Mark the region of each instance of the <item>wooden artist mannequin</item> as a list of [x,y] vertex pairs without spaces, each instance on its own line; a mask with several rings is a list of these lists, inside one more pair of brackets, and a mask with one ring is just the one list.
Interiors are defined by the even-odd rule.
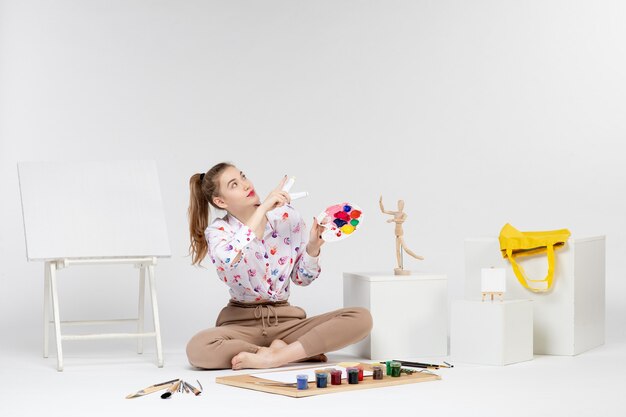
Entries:
[[379,200],[380,209],[385,214],[393,215],[393,218],[387,220],[387,223],[395,222],[396,224],[395,230],[396,240],[396,255],[398,264],[398,268],[394,268],[394,275],[409,275],[411,271],[403,269],[402,249],[410,255],[416,259],[423,260],[424,258],[414,253],[408,248],[407,248],[403,238],[403,229],[402,224],[407,217],[407,214],[403,212],[404,206],[404,200],[398,200],[398,207],[397,211],[386,211],[383,206],[382,195]]

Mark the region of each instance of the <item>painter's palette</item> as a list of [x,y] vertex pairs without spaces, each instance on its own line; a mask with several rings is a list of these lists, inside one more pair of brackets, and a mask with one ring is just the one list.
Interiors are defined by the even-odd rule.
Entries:
[[322,237],[325,241],[330,242],[342,240],[348,237],[361,227],[363,216],[362,210],[357,206],[347,202],[336,204],[329,207],[317,216],[317,222],[321,225],[325,227]]

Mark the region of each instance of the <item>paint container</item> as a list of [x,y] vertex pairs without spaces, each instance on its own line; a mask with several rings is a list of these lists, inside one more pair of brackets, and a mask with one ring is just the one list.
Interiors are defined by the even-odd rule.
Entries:
[[382,380],[383,378],[383,374],[382,367],[380,366],[374,366],[372,367],[373,373],[373,379],[376,380]]
[[304,390],[308,389],[308,376],[305,374],[301,374],[297,375],[297,389],[300,390]]
[[325,388],[327,387],[328,379],[328,374],[325,372],[321,372],[317,373],[316,371],[316,387],[319,388]]
[[363,381],[364,371],[363,367],[361,366],[357,366],[358,372],[358,381]]
[[389,360],[387,361],[386,362],[386,374],[387,376],[391,376],[391,363],[394,361]]
[[400,362],[392,361],[391,365],[391,376],[394,377],[400,377],[401,371],[401,366]]
[[347,368],[347,374],[348,384],[358,384],[358,369],[353,367],[349,367],[351,368]]
[[342,377],[342,372],[341,370],[333,369],[331,372],[331,385],[341,385]]
[[324,370],[326,373],[327,374],[327,378],[328,384],[332,384],[331,379],[332,381],[331,375],[332,371],[336,370],[334,369],[336,368],[324,368]]

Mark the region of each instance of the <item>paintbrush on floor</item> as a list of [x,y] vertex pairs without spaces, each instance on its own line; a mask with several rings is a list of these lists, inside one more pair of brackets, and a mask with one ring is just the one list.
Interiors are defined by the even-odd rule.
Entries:
[[188,393],[191,392],[196,396],[200,395],[203,390],[202,386],[198,380],[195,380],[200,388],[199,389],[187,382],[178,378],[172,380],[152,385],[134,393],[126,396],[126,399],[130,399],[139,397],[159,391],[166,389],[167,391],[161,395],[161,398],[166,399],[171,397],[176,392],[184,392]]
[[152,385],[134,393],[127,396],[126,395],[126,399],[136,398],[142,396],[161,390],[171,388],[169,387],[179,381],[179,379],[172,380]]

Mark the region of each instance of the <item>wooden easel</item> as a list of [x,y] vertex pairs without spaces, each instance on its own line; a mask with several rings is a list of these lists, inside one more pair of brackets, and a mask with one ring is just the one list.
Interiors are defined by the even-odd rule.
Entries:
[[498,297],[500,301],[503,301],[503,292],[482,292],[482,301],[485,301],[485,297],[490,297],[490,301],[494,301],[494,297]]
[[481,269],[481,287],[482,301],[485,301],[485,297],[489,297],[492,302],[497,295],[500,301],[503,301],[503,296],[506,291],[506,275],[504,269],[500,268],[495,268],[493,267]]

